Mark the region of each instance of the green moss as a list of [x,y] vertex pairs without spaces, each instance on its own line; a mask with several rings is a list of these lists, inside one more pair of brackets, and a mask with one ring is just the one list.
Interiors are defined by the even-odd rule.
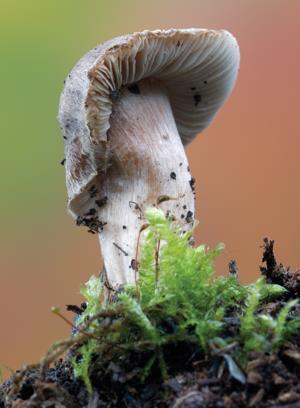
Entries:
[[102,310],[102,305],[100,301],[100,297],[103,289],[102,284],[99,278],[100,277],[92,276],[91,277],[88,282],[81,286],[80,293],[85,298],[86,304],[86,308],[84,313],[78,318],[77,325],[78,325],[84,322],[84,321],[92,316],[94,316]]
[[97,348],[97,344],[95,339],[91,339],[80,348],[80,357],[74,357],[72,361],[74,372],[75,377],[80,377],[83,381],[89,393],[92,393],[92,386],[89,372],[92,360],[93,355]]
[[[90,375],[92,356],[96,356],[98,371],[105,370],[110,362],[124,360],[129,356],[135,355],[138,361],[141,354],[147,356],[138,362],[142,364],[141,380],[145,380],[155,365],[159,368],[162,376],[167,376],[167,367],[164,354],[166,348],[183,341],[194,346],[203,355],[232,347],[232,357],[245,367],[248,354],[254,351],[269,353],[276,352],[288,337],[293,335],[300,327],[300,319],[288,322],[288,314],[298,301],[293,301],[286,304],[275,318],[268,314],[258,311],[262,303],[284,294],[285,289],[278,285],[267,284],[264,278],[260,278],[254,284],[242,286],[234,276],[214,277],[214,260],[223,248],[222,243],[212,250],[203,245],[193,248],[189,243],[193,231],[183,233],[178,226],[170,221],[160,209],[152,208],[146,212],[147,226],[142,233],[143,241],[139,263],[139,279],[135,286],[128,286],[119,295],[115,303],[108,306],[103,305],[100,300],[102,288],[98,278],[94,277],[80,290],[89,305],[79,320],[79,330],[83,328],[90,335],[81,347],[79,356],[73,361],[75,374],[83,379],[90,393],[92,389]],[[228,333],[227,315],[239,322],[236,332]]]
[[[294,299],[296,300],[289,301],[280,311],[275,322],[272,343],[273,349],[279,348],[286,340],[289,336],[294,334],[299,329],[300,325],[300,318],[298,322],[298,327],[296,326],[290,325],[290,323],[287,319],[289,313],[292,309],[298,303],[298,299]],[[295,332],[292,331],[295,329]]]

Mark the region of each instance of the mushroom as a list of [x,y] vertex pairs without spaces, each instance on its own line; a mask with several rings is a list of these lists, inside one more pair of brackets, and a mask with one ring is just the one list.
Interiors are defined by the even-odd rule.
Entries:
[[237,76],[239,65],[239,49],[235,38],[226,30],[186,29],[145,31],[115,38],[96,47],[86,54],[75,66],[66,79],[60,100],[59,119],[65,143],[65,163],[69,210],[78,225],[86,225],[91,233],[98,233],[107,277],[111,287],[134,282],[137,262],[136,257],[139,233],[145,223],[144,212],[148,206],[158,206],[181,225],[184,231],[192,228],[194,220],[194,180],[191,176],[184,148],[200,132],[207,127],[232,90]]

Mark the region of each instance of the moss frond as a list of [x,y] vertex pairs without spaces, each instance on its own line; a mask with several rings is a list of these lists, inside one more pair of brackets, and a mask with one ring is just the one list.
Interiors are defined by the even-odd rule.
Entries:
[[273,348],[276,349],[280,347],[286,340],[290,336],[297,332],[297,330],[300,326],[300,319],[297,318],[299,326],[294,324],[294,328],[295,332],[294,333],[292,327],[287,320],[289,314],[293,307],[295,307],[299,301],[299,299],[295,299],[286,303],[283,307],[278,314],[275,325],[274,329]]
[[78,377],[82,379],[86,387],[86,388],[90,395],[92,392],[92,386],[89,372],[93,356],[97,348],[97,344],[94,339],[90,339],[89,341],[80,348],[80,355],[72,359],[72,364],[74,372],[75,377]]

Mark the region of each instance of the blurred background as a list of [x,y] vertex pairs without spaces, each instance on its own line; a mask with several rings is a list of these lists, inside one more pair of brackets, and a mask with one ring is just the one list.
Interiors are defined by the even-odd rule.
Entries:
[[196,235],[197,244],[206,243],[211,246],[223,241],[227,247],[217,262],[217,272],[226,275],[228,260],[235,258],[238,263],[241,281],[246,284],[258,277],[262,251],[260,247],[265,236],[275,239],[277,259],[296,268],[300,267],[299,165],[300,131],[299,117],[300,71],[300,0],[284,0],[138,0],[67,0],[37,1],[1,0],[0,31],[0,75],[1,91],[0,104],[1,166],[0,300],[1,322],[0,351],[0,365],[6,377],[10,370],[38,360],[53,342],[69,334],[69,327],[50,313],[51,306],[80,302],[79,285],[102,268],[97,237],[76,226],[66,211],[66,197],[63,166],[59,164],[63,157],[63,144],[56,119],[59,97],[64,78],[77,60],[87,51],[98,43],[120,34],[147,29],[183,27],[227,28],[237,37],[241,50],[241,70],[234,92],[213,123],[187,150],[193,174],[196,178],[198,228]]

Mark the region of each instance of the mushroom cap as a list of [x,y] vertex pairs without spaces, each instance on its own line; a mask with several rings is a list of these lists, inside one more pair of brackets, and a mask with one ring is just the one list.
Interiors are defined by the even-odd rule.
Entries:
[[95,179],[100,172],[105,170],[109,163],[109,153],[106,148],[107,134],[110,127],[109,121],[113,104],[121,88],[147,78],[153,78],[162,82],[167,89],[175,121],[183,144],[191,142],[199,132],[206,128],[233,89],[239,67],[239,47],[233,35],[224,30],[193,29],[149,30],[116,38],[99,45],[86,54],[75,66],[68,76],[60,99],[59,120],[65,141],[66,175],[70,212],[77,217],[88,204]]

